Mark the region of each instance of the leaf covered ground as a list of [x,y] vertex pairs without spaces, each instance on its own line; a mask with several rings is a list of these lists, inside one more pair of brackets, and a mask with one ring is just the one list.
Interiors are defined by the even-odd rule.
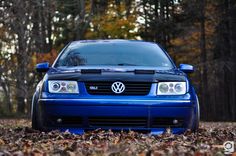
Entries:
[[[68,132],[64,132],[54,131],[45,133],[34,130],[30,128],[30,121],[23,119],[0,119],[0,156],[5,155],[50,155],[66,155],[70,156],[79,155],[103,155],[107,156],[124,155],[136,155],[140,156],[151,155],[155,156],[164,155],[218,155],[220,156],[225,154],[222,146],[225,141],[234,141],[236,144],[236,123],[213,123],[205,122],[201,123],[199,131],[195,133],[187,132],[184,134],[178,135],[174,135],[170,133],[154,136],[131,131],[129,132],[117,132],[97,130],[92,132],[88,132],[83,135],[75,135]],[[236,156],[236,153],[232,154]]]

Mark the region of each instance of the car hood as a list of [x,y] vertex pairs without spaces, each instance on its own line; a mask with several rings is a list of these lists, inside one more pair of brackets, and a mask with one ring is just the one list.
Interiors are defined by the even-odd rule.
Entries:
[[46,75],[49,80],[67,80],[88,81],[112,81],[139,82],[148,82],[169,81],[186,81],[186,75],[181,71],[177,69],[156,68],[152,67],[148,67],[126,66],[101,66],[97,67],[89,66],[91,67],[86,67],[80,66],[82,67],[64,68],[51,68]]

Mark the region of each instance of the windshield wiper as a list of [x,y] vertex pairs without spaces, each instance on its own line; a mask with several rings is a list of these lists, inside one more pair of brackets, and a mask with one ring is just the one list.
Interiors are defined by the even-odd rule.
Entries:
[[120,66],[138,66],[136,64],[124,63],[120,63],[116,65]]

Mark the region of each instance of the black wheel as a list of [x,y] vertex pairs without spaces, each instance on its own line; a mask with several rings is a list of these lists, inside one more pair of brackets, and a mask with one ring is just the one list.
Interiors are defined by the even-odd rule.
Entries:
[[32,128],[36,130],[41,130],[39,131],[43,130],[42,127],[42,125],[39,119],[38,111],[36,110],[38,110],[37,107],[37,101],[36,94],[34,94],[32,101],[32,106],[31,110],[32,108],[31,115]]
[[32,128],[36,130],[39,130],[39,126],[37,120],[37,118],[35,112],[33,112],[32,115],[31,119],[32,123]]
[[192,129],[195,133],[197,131],[199,127],[200,117],[200,107],[198,98],[196,95],[196,105],[195,112],[195,116],[192,128]]

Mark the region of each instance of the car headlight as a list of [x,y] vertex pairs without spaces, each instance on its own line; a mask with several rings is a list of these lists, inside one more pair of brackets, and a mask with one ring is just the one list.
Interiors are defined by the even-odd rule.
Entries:
[[186,94],[186,82],[159,82],[158,84],[157,95],[181,95]]
[[53,80],[49,80],[48,82],[49,92],[52,93],[79,93],[78,85],[77,81],[67,81]]

